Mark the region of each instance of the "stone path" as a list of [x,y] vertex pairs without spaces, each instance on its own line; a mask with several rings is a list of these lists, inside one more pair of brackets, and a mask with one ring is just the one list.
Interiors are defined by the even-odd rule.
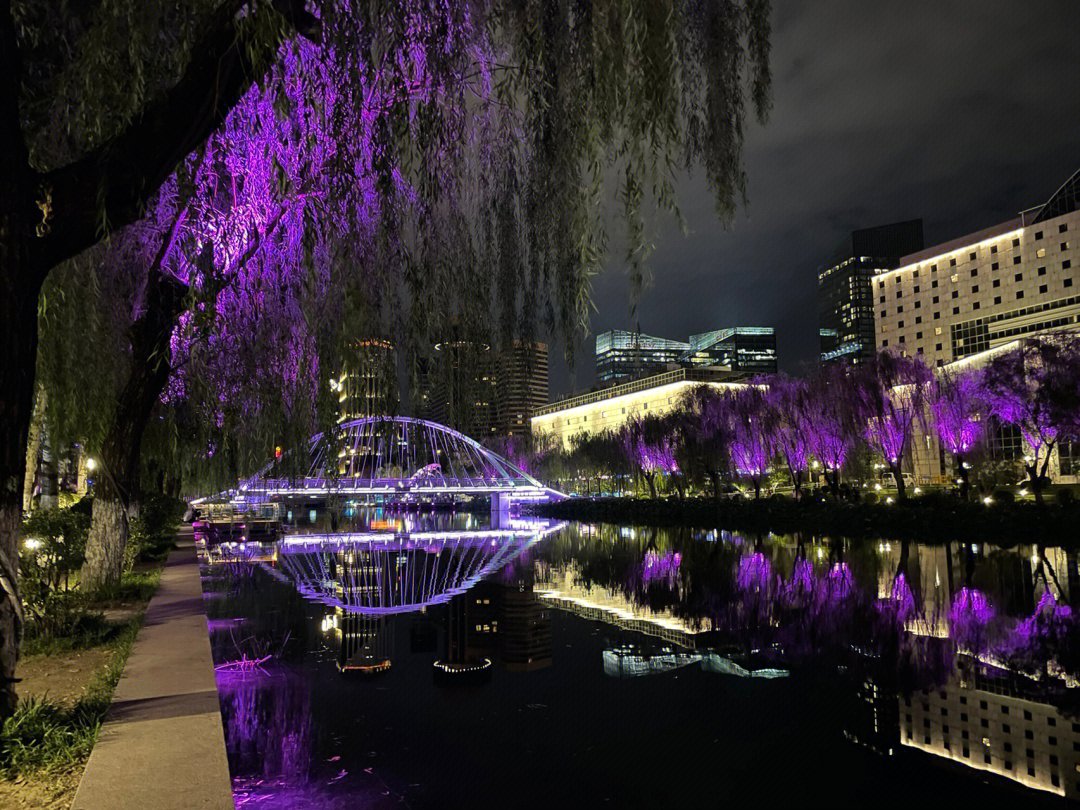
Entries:
[[178,548],[170,554],[162,574],[161,584],[149,604],[142,627],[116,689],[100,735],[90,756],[71,810],[234,810],[226,753],[197,561],[190,527],[185,527],[177,537]]

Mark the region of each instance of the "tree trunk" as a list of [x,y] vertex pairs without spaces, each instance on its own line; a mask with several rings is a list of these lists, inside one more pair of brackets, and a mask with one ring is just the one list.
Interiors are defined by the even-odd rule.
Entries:
[[58,508],[58,474],[56,454],[47,431],[42,431],[41,442],[41,455],[39,508],[43,510],[49,510]]
[[0,436],[0,720],[12,714],[17,706],[14,676],[23,629],[23,615],[18,586],[18,554],[27,442],[33,407],[33,386],[37,346],[37,305],[41,276],[33,271],[25,243],[11,236],[17,212],[5,207],[12,202],[4,199],[6,189],[0,188],[0,340]]
[[651,498],[655,500],[658,496],[657,495],[657,491],[655,483],[655,473],[644,473],[648,483],[650,491]]
[[965,465],[963,454],[957,453],[955,457],[958,471],[958,475],[961,481],[960,486],[960,496],[962,501],[967,501],[969,496],[970,486],[970,479],[969,472]]
[[22,502],[23,513],[29,512],[32,507],[32,493],[37,470],[43,427],[46,398],[44,390],[39,387],[36,394],[26,453],[26,467],[24,479]]
[[890,462],[889,466],[890,470],[893,474],[897,492],[897,501],[902,502],[906,500],[907,494],[905,485],[899,462],[894,463]]
[[707,474],[713,486],[714,499],[718,504],[721,500],[720,483],[720,476],[718,471],[708,470]]
[[825,477],[830,489],[835,498],[838,502],[840,498],[840,473],[839,469],[833,470],[831,477],[827,468],[825,472]]
[[155,406],[168,380],[171,369],[168,363],[170,337],[183,308],[185,288],[179,281],[154,269],[147,282],[145,310],[131,328],[131,364],[128,379],[120,395],[113,423],[102,446],[101,469],[96,488],[85,562],[80,575],[80,589],[90,592],[119,582],[122,572],[124,553],[129,537],[129,512],[136,515],[142,438]]

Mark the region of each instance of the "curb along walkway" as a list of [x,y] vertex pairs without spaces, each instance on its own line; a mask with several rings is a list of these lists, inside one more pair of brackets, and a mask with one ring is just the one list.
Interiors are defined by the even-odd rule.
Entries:
[[163,570],[160,586],[148,605],[143,624],[115,691],[98,739],[79,785],[71,810],[234,810],[230,778],[194,542],[190,527],[183,527]]

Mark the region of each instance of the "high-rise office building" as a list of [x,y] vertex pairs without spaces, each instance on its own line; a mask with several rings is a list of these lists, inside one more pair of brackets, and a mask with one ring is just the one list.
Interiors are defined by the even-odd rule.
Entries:
[[339,400],[339,423],[354,419],[390,414],[396,410],[398,400],[397,393],[397,378],[393,347],[390,342],[374,338],[352,341],[347,345],[340,377],[331,384],[337,392]]
[[690,336],[686,342],[621,330],[612,330],[598,334],[596,340],[596,367],[601,384],[624,382],[682,367],[717,367],[753,373],[773,373],[777,370],[775,331],[767,327],[733,327]]
[[455,336],[436,345],[432,354],[422,365],[417,410],[419,416],[460,431],[469,437],[479,440],[496,433],[496,393],[495,368],[492,349],[485,341],[462,339]]
[[922,219],[916,219],[852,232],[834,254],[827,267],[819,272],[820,326],[819,332],[822,362],[844,360],[856,364],[871,359],[876,351],[873,292],[873,277],[884,270],[896,268],[902,256],[923,249]]
[[531,431],[531,416],[546,403],[548,396],[548,352],[546,343],[515,340],[500,352],[480,341],[450,340],[438,344],[433,353],[422,365],[416,406],[419,416],[456,429],[477,440],[490,436],[526,436]]
[[495,434],[503,436],[527,437],[531,430],[531,418],[535,412],[546,404],[548,397],[548,346],[544,343],[515,340],[500,354],[495,371],[496,403]]

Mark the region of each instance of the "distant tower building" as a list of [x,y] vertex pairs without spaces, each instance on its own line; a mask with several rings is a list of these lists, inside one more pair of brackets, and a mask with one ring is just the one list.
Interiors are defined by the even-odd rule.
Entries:
[[754,374],[773,374],[777,372],[777,358],[775,329],[767,327],[735,327],[689,336],[689,349],[681,359],[681,365],[719,367]]
[[819,275],[821,358],[823,362],[845,360],[857,364],[871,359],[875,352],[875,328],[872,280],[875,275],[898,266],[901,257],[923,249],[923,228],[921,218],[852,232]]
[[596,362],[597,376],[602,384],[624,382],[678,368],[705,367],[718,367],[750,374],[775,373],[777,369],[775,330],[768,327],[730,327],[690,336],[688,341],[680,341],[621,330],[612,330],[598,334],[596,341]]
[[339,423],[354,419],[390,414],[395,411],[398,403],[396,369],[392,344],[385,340],[373,339],[350,341],[343,359],[341,376],[333,384],[339,395]]
[[476,440],[496,434],[496,385],[493,355],[490,345],[481,341],[461,339],[453,335],[450,339],[436,344],[433,353],[422,366],[418,392],[417,413],[421,417],[455,429]]
[[501,355],[498,362],[495,377],[497,401],[495,433],[504,436],[527,437],[531,430],[531,418],[538,409],[548,402],[548,347],[545,343],[515,340]]

